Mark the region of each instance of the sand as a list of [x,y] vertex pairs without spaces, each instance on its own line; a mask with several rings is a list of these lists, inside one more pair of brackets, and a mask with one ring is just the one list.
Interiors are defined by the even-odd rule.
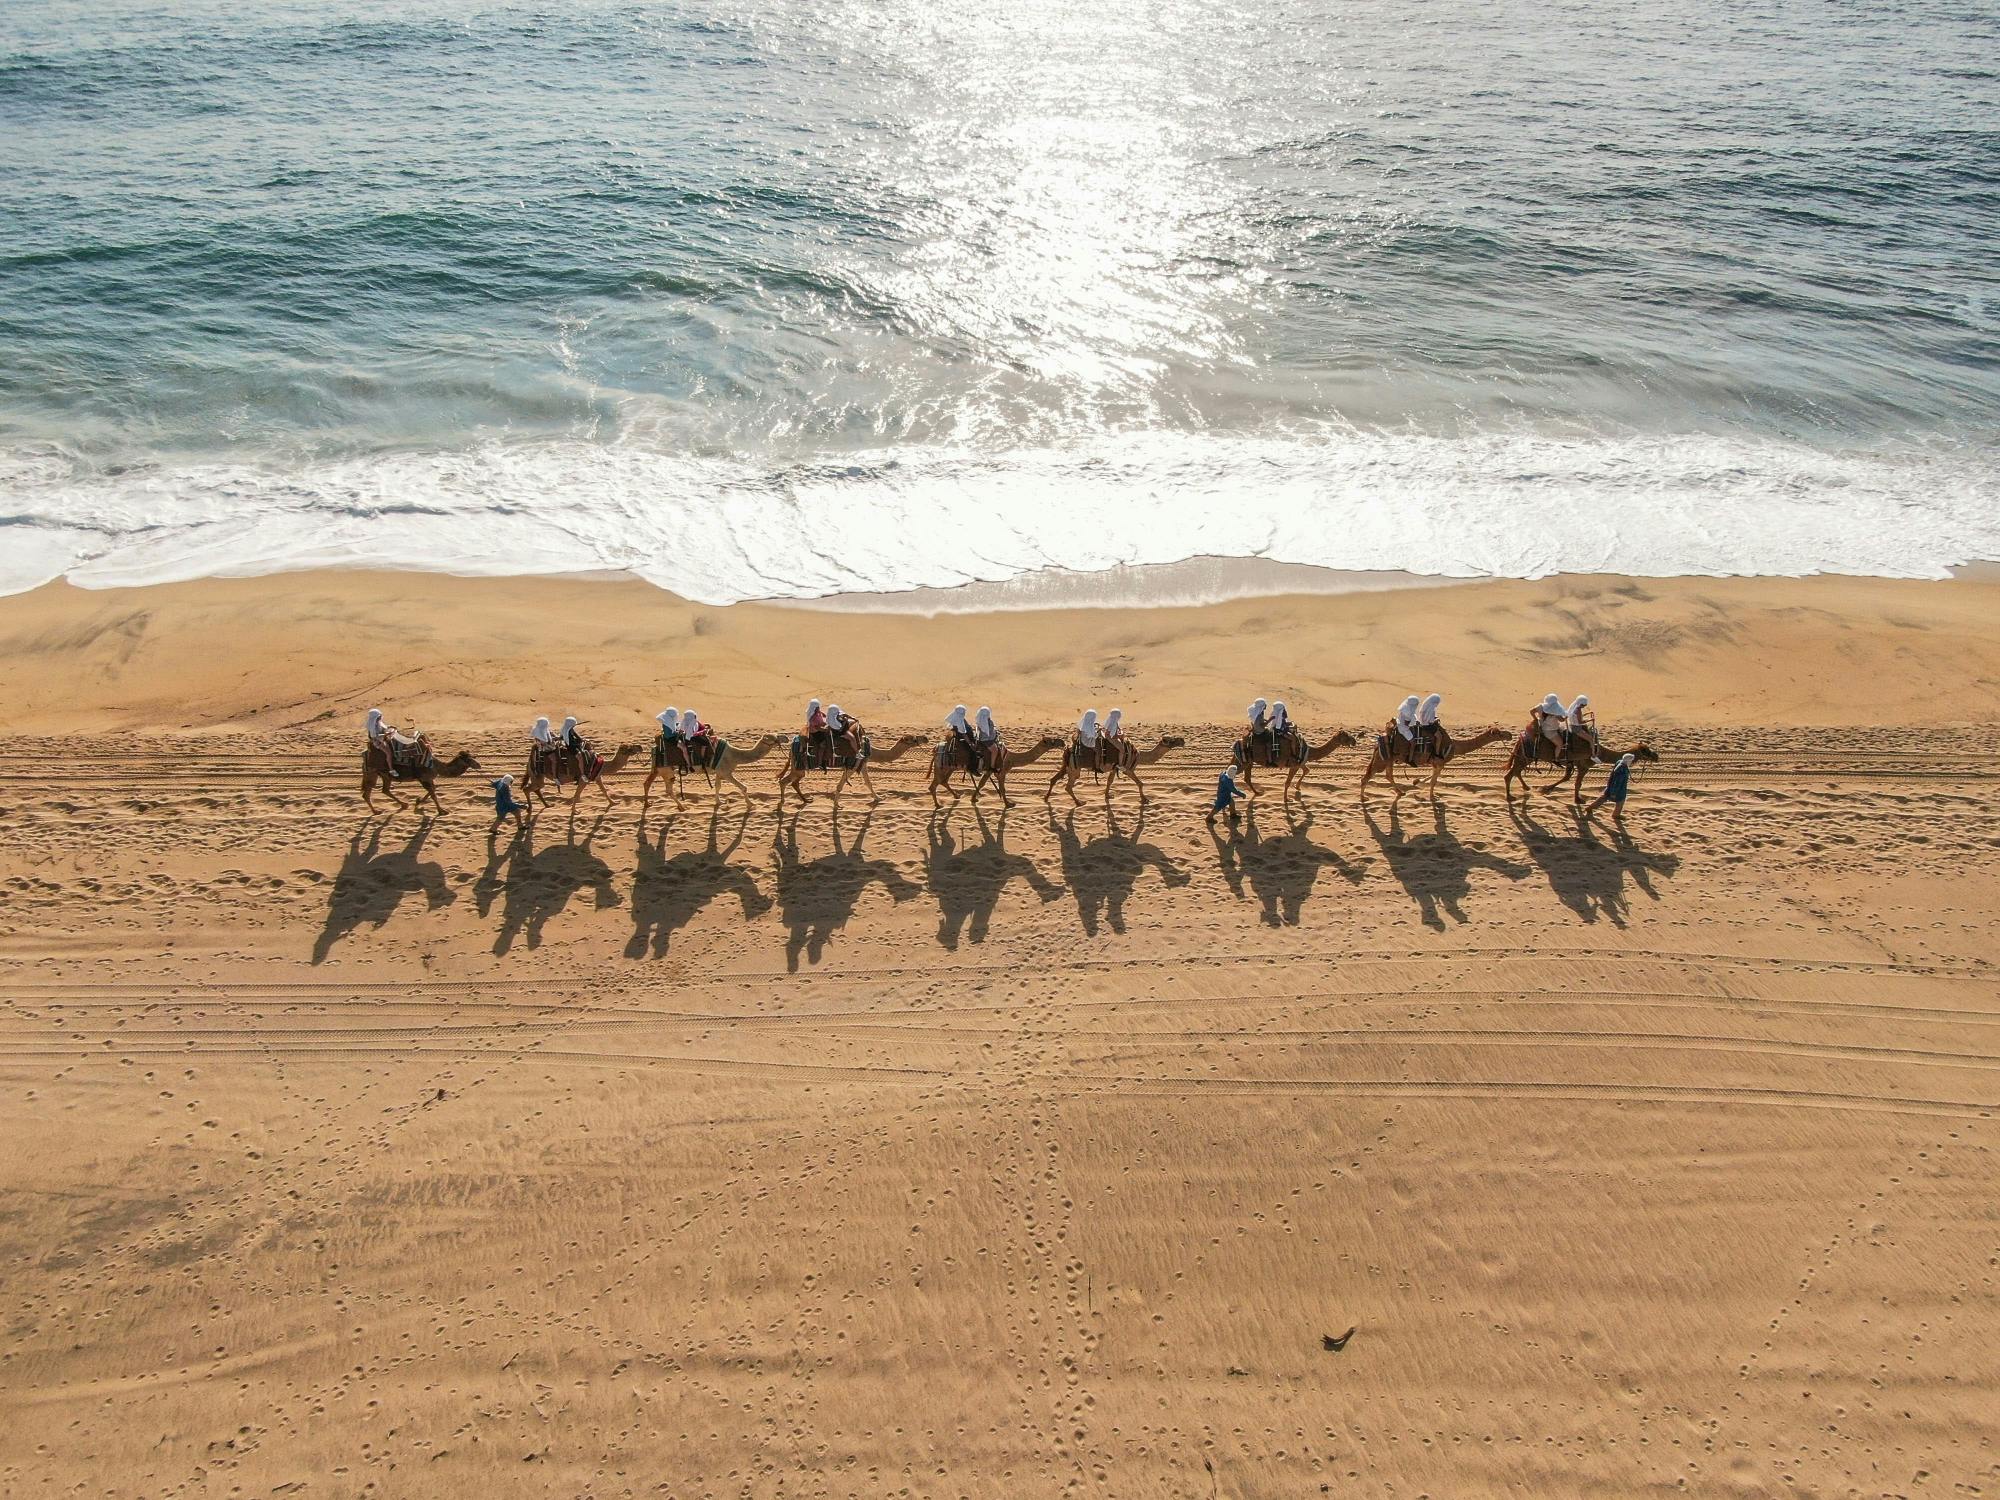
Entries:
[[[1999,583],[1561,580],[1136,610],[877,617],[683,605],[635,584],[319,575],[0,599],[0,688],[17,732],[0,848],[0,1493],[674,1496],[1969,1495],[2000,1486],[1995,1145],[2000,1145]],[[661,702],[691,702],[734,738],[789,725],[808,691],[837,697],[883,731],[929,725],[956,698],[991,702],[1017,737],[1120,701],[1140,736],[1189,740],[1146,775],[1152,799],[1046,810],[1024,771],[1016,806],[932,814],[912,760],[878,771],[881,794],[776,815],[767,764],[745,770],[756,801],[638,807],[634,773],[518,840],[491,836],[484,776],[444,784],[445,817],[363,816],[357,786],[358,713],[371,703],[512,769],[528,715],[575,708],[609,741],[638,737]],[[1302,808],[1267,798],[1244,830],[1209,832],[1200,815],[1235,712],[1253,692],[1288,695],[1307,728],[1359,727],[1434,684],[1455,727],[1511,721],[1542,691],[1591,691],[1611,735],[1658,745],[1622,828],[1541,797],[1509,810],[1494,749],[1447,772],[1439,800],[1355,797],[1356,751],[1315,770]]]

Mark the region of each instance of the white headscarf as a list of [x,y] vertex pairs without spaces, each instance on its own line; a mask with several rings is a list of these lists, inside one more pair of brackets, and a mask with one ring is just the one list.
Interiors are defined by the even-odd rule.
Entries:
[[808,712],[808,718],[815,712],[819,711],[821,707],[821,701],[816,698],[809,699]]
[[565,718],[561,732],[562,737],[567,738],[574,732],[578,724],[576,716],[570,715]]
[[1080,736],[1086,745],[1095,745],[1098,729],[1097,723],[1098,717],[1097,710],[1092,708],[1086,710],[1080,718],[1078,727]]
[[1289,714],[1287,705],[1284,700],[1277,700],[1272,705],[1272,718],[1275,723],[1289,723]]
[[657,715],[658,720],[670,734],[677,729],[679,716],[676,706],[669,706]]
[[1635,754],[1628,752],[1619,757],[1618,766],[1629,769],[1635,763]]
[[978,727],[982,735],[988,735],[994,730],[994,721],[989,707],[981,706],[978,710],[976,716]]
[[697,712],[691,708],[683,711],[682,715],[681,730],[685,737],[692,737],[698,729],[700,723]]
[[378,708],[369,708],[366,714],[366,733],[372,737],[381,730],[383,721],[383,712]]
[[550,719],[546,716],[539,716],[535,721],[531,729],[531,733],[536,740],[546,743],[550,738]]
[[1564,715],[1565,711],[1558,696],[1553,693],[1548,693],[1537,711],[1540,713],[1560,716]]
[[948,727],[960,733],[968,732],[966,716],[967,712],[965,705],[959,703],[948,714],[945,722]]
[[1119,734],[1122,720],[1122,708],[1115,708],[1110,711],[1104,726],[1105,733],[1114,738]]
[[828,705],[827,716],[830,727],[838,730],[844,727],[844,716],[840,707],[836,704]]
[[1406,723],[1412,722],[1420,701],[1416,695],[1411,695],[1406,699],[1397,712],[1397,720]]
[[1267,707],[1265,698],[1259,697],[1250,704],[1246,711],[1246,717],[1254,723]]
[[1438,708],[1441,703],[1441,694],[1433,693],[1425,698],[1419,710],[1418,718],[1420,723],[1431,724],[1436,722]]
[[1589,704],[1589,699],[1587,695],[1578,695],[1572,703],[1568,711],[1571,716],[1579,715]]
[[510,772],[502,775],[498,780],[501,785],[511,785],[515,779]]

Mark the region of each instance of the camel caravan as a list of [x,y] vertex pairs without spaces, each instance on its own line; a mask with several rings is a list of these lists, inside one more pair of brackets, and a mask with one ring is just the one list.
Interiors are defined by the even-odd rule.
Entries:
[[[1044,735],[1020,749],[1011,748],[989,709],[952,708],[937,739],[907,733],[879,747],[858,719],[814,698],[799,733],[760,736],[746,747],[733,744],[714,731],[693,708],[667,707],[658,717],[640,804],[649,805],[655,783],[664,775],[677,807],[684,806],[686,786],[697,774],[717,798],[727,789],[750,800],[737,768],[779,755],[776,785],[780,809],[791,795],[806,803],[808,777],[833,773],[836,801],[857,773],[872,800],[880,797],[869,770],[929,746],[928,787],[934,809],[957,801],[966,787],[975,803],[990,788],[1010,808],[1009,775],[1051,756],[1056,766],[1041,795],[1049,803],[1060,787],[1078,805],[1077,784],[1086,774],[1100,780],[1107,807],[1120,780],[1129,781],[1143,804],[1149,796],[1138,772],[1187,744],[1178,735],[1161,735],[1143,749],[1126,731],[1123,709],[1087,709],[1068,735]],[[1256,699],[1247,709],[1247,727],[1231,742],[1219,811],[1231,798],[1256,798],[1259,771],[1275,777],[1284,803],[1303,796],[1307,774],[1339,750],[1366,745],[1358,788],[1363,798],[1378,777],[1398,796],[1422,783],[1433,799],[1444,767],[1493,743],[1507,746],[1502,789],[1510,801],[1538,766],[1559,773],[1537,791],[1549,796],[1568,786],[1580,808],[1587,776],[1600,765],[1612,767],[1604,796],[1621,804],[1632,766],[1660,758],[1644,741],[1618,752],[1602,743],[1588,697],[1579,694],[1566,708],[1553,692],[1533,708],[1523,729],[1491,727],[1455,736],[1440,719],[1442,695],[1409,696],[1382,729],[1364,739],[1341,727],[1316,743],[1292,718],[1286,702]],[[567,789],[574,810],[588,784],[615,801],[608,782],[643,752],[637,743],[620,744],[607,759],[571,715],[556,730],[547,715],[534,720],[521,784],[529,814]],[[441,761],[425,736],[391,729],[378,708],[367,712],[361,793],[371,811],[378,787],[399,810],[410,805],[395,794],[398,783],[414,783],[441,813],[435,782],[482,769],[468,750]],[[492,783],[500,813],[512,810],[511,774]]]

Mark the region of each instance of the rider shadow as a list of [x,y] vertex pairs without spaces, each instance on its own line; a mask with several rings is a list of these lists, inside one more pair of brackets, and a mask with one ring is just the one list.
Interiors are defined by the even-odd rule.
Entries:
[[1008,853],[1004,846],[1006,813],[1002,810],[995,826],[990,826],[983,811],[974,810],[982,841],[960,845],[952,839],[949,811],[932,817],[928,831],[927,884],[940,908],[938,940],[948,951],[958,948],[962,933],[974,945],[985,941],[991,916],[1005,887],[1017,876],[1024,878],[1044,904],[1060,896],[1063,888],[1045,877],[1029,857]]
[[352,835],[348,852],[334,876],[325,923],[314,944],[311,961],[315,965],[324,962],[334,945],[366,924],[381,929],[408,895],[422,891],[432,912],[452,903],[456,897],[439,862],[420,859],[422,846],[436,822],[426,814],[403,847],[381,852],[384,823],[371,819]]
[[1463,926],[1468,920],[1463,904],[1469,893],[1472,872],[1485,868],[1517,882],[1532,873],[1529,865],[1462,844],[1448,829],[1444,804],[1429,803],[1434,830],[1410,836],[1403,831],[1399,801],[1391,803],[1386,830],[1377,820],[1372,806],[1363,804],[1363,813],[1388,867],[1418,906],[1423,925],[1443,931],[1446,915]]
[[776,900],[788,929],[786,952],[788,971],[797,972],[802,953],[810,964],[819,964],[827,942],[850,920],[865,889],[879,882],[897,904],[917,895],[922,888],[905,877],[892,861],[864,859],[861,849],[873,810],[863,816],[850,845],[843,850],[840,838],[840,815],[836,808],[832,822],[833,852],[812,861],[800,860],[797,842],[797,819],[782,825],[774,841]]
[[1109,832],[1084,843],[1075,829],[1076,814],[1072,811],[1059,823],[1051,813],[1049,825],[1059,840],[1064,878],[1075,899],[1085,935],[1095,938],[1103,924],[1119,935],[1126,931],[1124,910],[1140,875],[1149,867],[1157,869],[1164,885],[1171,888],[1189,885],[1192,877],[1155,845],[1138,842],[1145,818],[1142,809],[1129,839],[1118,831],[1115,813],[1108,813]]
[[746,803],[725,848],[719,841],[721,806],[712,808],[706,849],[685,850],[668,858],[663,851],[673,818],[663,820],[657,841],[647,839],[643,817],[637,834],[637,864],[631,898],[633,932],[623,952],[628,959],[666,956],[672,935],[686,926],[705,906],[726,893],[736,896],[746,922],[760,917],[775,904],[759,887],[748,871],[728,863],[741,842],[751,817]]
[[1245,895],[1245,882],[1260,904],[1262,921],[1271,926],[1298,925],[1303,905],[1311,895],[1321,868],[1330,868],[1353,885],[1363,880],[1364,867],[1311,840],[1307,834],[1314,820],[1309,812],[1302,817],[1285,811],[1286,832],[1272,837],[1260,836],[1256,804],[1251,803],[1242,833],[1232,829],[1227,839],[1210,827],[1222,873],[1233,895],[1240,899]]
[[1508,812],[1531,860],[1542,869],[1559,901],[1587,923],[1604,918],[1622,929],[1629,914],[1628,881],[1655,902],[1660,898],[1651,881],[1654,874],[1670,878],[1679,869],[1679,856],[1653,853],[1638,846],[1623,829],[1613,829],[1610,844],[1601,840],[1590,822],[1573,814],[1578,832],[1572,837],[1561,836],[1537,822],[1528,810],[1511,804]]
[[499,844],[497,827],[489,835],[489,860],[473,888],[480,916],[488,916],[497,897],[501,903],[501,922],[492,950],[497,956],[508,953],[518,937],[531,950],[539,946],[545,924],[564,909],[579,891],[591,890],[598,911],[617,905],[620,899],[612,885],[610,866],[591,852],[590,845],[603,821],[601,815],[578,844],[573,825],[564,842],[535,850],[533,828],[517,829],[503,849]]

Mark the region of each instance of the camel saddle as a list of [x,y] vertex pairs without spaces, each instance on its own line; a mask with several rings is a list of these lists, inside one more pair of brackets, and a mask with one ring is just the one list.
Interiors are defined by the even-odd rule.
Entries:
[[435,764],[435,756],[428,742],[421,736],[410,738],[393,732],[389,739],[389,758],[391,771],[399,779],[420,777]]
[[[794,765],[806,770],[853,770],[860,764],[860,755],[841,754],[838,750],[839,740],[834,740],[832,748],[806,735],[795,735],[792,744],[792,757]],[[850,725],[851,730],[859,726]]]

